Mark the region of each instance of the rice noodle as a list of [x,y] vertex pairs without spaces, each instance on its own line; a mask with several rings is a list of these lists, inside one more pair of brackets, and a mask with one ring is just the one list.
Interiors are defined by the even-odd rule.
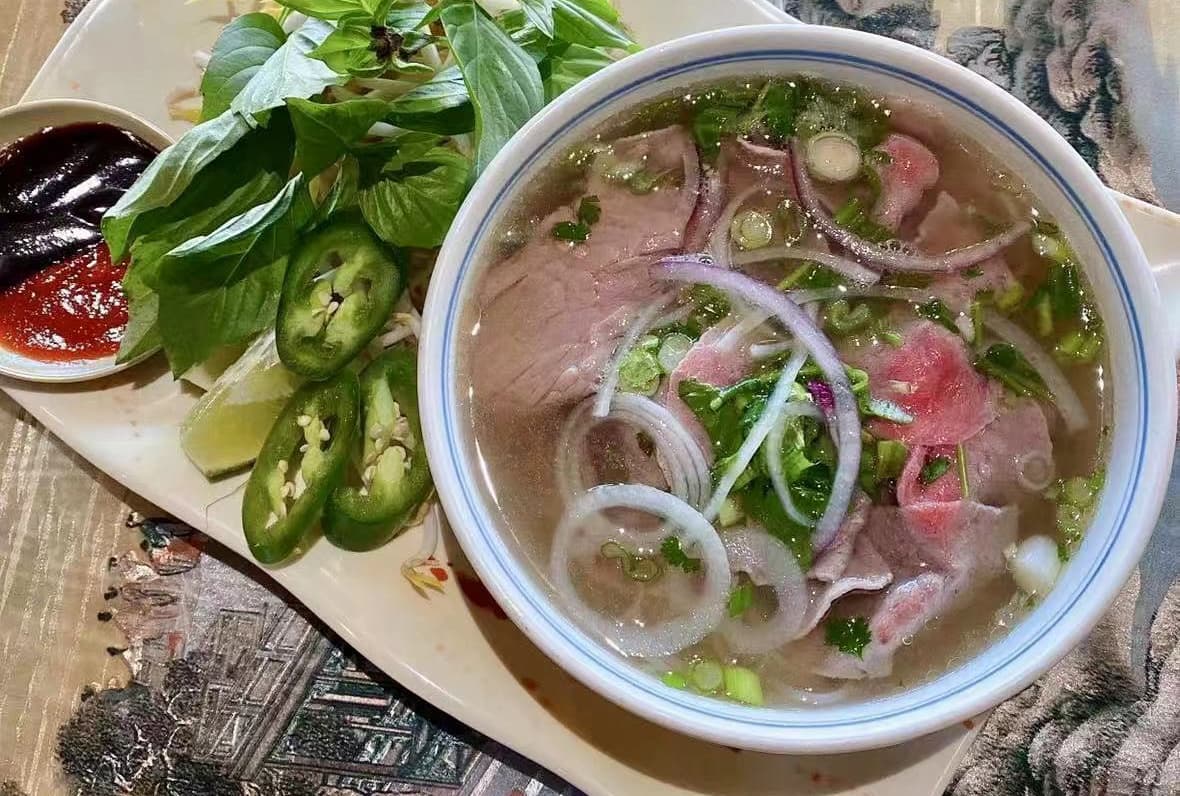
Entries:
[[870,285],[880,281],[880,274],[848,258],[817,249],[794,246],[779,246],[767,248],[757,249],[741,253],[732,258],[733,265],[738,266],[752,265],[773,260],[799,260],[812,261],[854,281],[861,284]]
[[741,192],[730,201],[725,207],[717,221],[709,238],[709,251],[712,255],[715,262],[726,268],[732,267],[731,250],[731,235],[730,230],[738,209],[752,196],[760,192],[766,192],[766,187],[762,184],[756,184]]
[[657,461],[673,493],[694,507],[700,507],[707,501],[711,488],[711,477],[707,460],[694,437],[667,408],[645,397],[626,393],[617,393],[606,419],[593,417],[593,399],[589,399],[571,412],[562,428],[558,441],[558,484],[567,501],[587,488],[581,470],[584,440],[587,434],[596,424],[605,420],[617,420],[647,434],[652,440],[657,452]]
[[731,459],[730,465],[721,476],[712,497],[703,511],[704,516],[711,521],[715,519],[731,490],[763,444],[790,399],[796,378],[807,358],[807,352],[801,345],[784,367],[763,411],[736,453]]
[[[571,613],[583,626],[604,638],[623,655],[649,658],[674,654],[702,640],[721,624],[732,581],[726,550],[713,526],[695,509],[677,497],[649,486],[630,484],[597,486],[578,496],[570,505],[554,533],[549,568],[553,585]],[[703,563],[703,576],[700,580],[699,601],[677,618],[644,626],[623,623],[596,612],[583,600],[572,580],[567,554],[577,547],[574,534],[591,517],[613,507],[644,511],[668,520],[668,531],[681,540],[682,546]],[[690,577],[671,570],[664,577]]]
[[820,408],[813,403],[804,401],[797,401],[786,404],[767,436],[763,451],[770,476],[776,493],[786,512],[791,519],[805,527],[812,527],[815,521],[801,512],[794,504],[786,478],[781,454],[787,423],[792,417],[807,416],[823,421],[824,416]]
[[787,297],[770,286],[733,271],[697,264],[663,262],[658,272],[670,280],[708,284],[738,296],[756,306],[770,311],[811,355],[833,390],[836,404],[834,437],[838,450],[836,471],[828,504],[818,523],[813,543],[817,552],[826,548],[835,537],[851,500],[858,474],[861,452],[861,430],[857,403],[842,362],[828,338],[819,330],[812,319]]
[[1054,402],[1069,432],[1075,433],[1089,426],[1089,417],[1083,404],[1062,370],[1032,336],[1011,321],[991,311],[985,311],[983,318],[985,327],[1016,348],[1039,374],[1054,398]]
[[1031,226],[1026,220],[1019,222],[990,239],[941,254],[919,254],[876,244],[866,240],[838,224],[823,205],[805,164],[798,141],[794,140],[791,145],[793,168],[800,200],[812,220],[822,233],[854,256],[867,263],[887,270],[905,272],[956,272],[980,263],[997,255],[1030,232]]
[[619,343],[605,371],[595,399],[593,416],[601,418],[608,414],[612,399],[618,387],[620,365],[643,334],[654,327],[653,323],[664,311],[670,302],[670,296],[651,304],[639,313]]
[[806,578],[794,555],[781,543],[764,530],[749,528],[725,532],[724,543],[731,573],[745,572],[756,586],[771,586],[778,600],[774,615],[764,622],[752,623],[744,621],[742,617],[728,617],[721,623],[720,632],[734,652],[744,655],[757,655],[776,649],[796,638],[802,630],[810,599]]

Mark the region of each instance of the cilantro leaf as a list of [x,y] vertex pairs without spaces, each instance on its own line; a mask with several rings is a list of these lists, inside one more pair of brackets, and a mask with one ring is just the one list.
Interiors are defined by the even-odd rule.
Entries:
[[669,566],[677,567],[686,573],[692,574],[701,571],[701,560],[687,555],[684,551],[678,538],[674,536],[668,536],[663,539],[660,549],[661,554]]
[[1053,401],[1054,397],[1048,389],[1039,373],[1031,366],[1020,351],[1010,344],[998,343],[990,346],[984,354],[976,358],[973,364],[978,371],[1001,382],[1008,389],[1018,395],[1029,396],[1044,400]]
[[828,619],[825,624],[825,644],[836,647],[843,653],[856,656],[862,659],[864,649],[872,641],[872,634],[867,619],[859,616],[855,617],[841,618],[833,617]]

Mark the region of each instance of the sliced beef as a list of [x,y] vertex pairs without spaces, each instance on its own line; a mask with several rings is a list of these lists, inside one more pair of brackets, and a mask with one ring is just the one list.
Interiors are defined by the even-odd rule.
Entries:
[[898,349],[882,342],[845,352],[845,360],[868,372],[872,396],[892,401],[914,417],[912,424],[901,424],[880,420],[873,420],[869,428],[876,436],[900,440],[913,445],[931,445],[956,444],[976,434],[995,418],[993,394],[987,379],[974,369],[966,346],[960,337],[929,321],[918,321],[902,328],[903,343]]
[[810,594],[810,603],[801,631],[802,635],[811,632],[819,623],[835,601],[853,592],[881,590],[891,582],[892,575],[888,565],[876,550],[873,544],[862,532],[868,518],[871,505],[864,493],[857,496],[833,542],[816,560],[808,573]]
[[691,380],[717,387],[731,386],[749,374],[752,365],[748,347],[731,340],[727,336],[732,327],[726,324],[709,328],[693,346],[669,376],[665,390],[664,402],[667,407],[695,437],[710,463],[713,455],[711,441],[692,410],[679,398],[679,385],[686,380]]
[[[478,297],[481,313],[473,358],[473,377],[480,392],[493,401],[509,403],[521,410],[579,400],[590,394],[623,333],[638,312],[668,289],[652,280],[648,268],[660,251],[679,248],[696,200],[700,167],[690,133],[678,126],[617,141],[612,151],[598,157],[624,158],[659,173],[672,175],[659,189],[646,194],[633,193],[626,185],[591,176],[586,193],[599,196],[602,213],[587,243],[575,245],[555,239],[550,232],[556,223],[573,219],[573,208],[558,209],[539,223],[531,240],[522,248],[490,269]],[[590,170],[596,176],[601,170],[597,162]]]
[[920,204],[924,194],[938,182],[940,170],[938,161],[931,151],[915,138],[895,133],[889,135],[876,149],[889,155],[890,161],[878,167],[881,184],[881,191],[873,210],[873,221],[895,232],[906,217]]
[[726,140],[722,145],[717,166],[725,192],[726,202],[755,186],[760,185],[794,194],[794,184],[791,175],[790,154],[785,150],[755,144],[740,138]]
[[[919,225],[915,244],[921,250],[930,254],[944,253],[986,240],[986,232],[979,220],[966,212],[955,198],[941,191],[935,204]],[[968,269],[964,272],[941,275],[934,280],[930,287],[931,292],[941,298],[953,312],[965,312],[978,292],[990,291],[999,296],[1018,282],[1002,256],[996,256],[979,264],[978,270]]]
[[837,607],[841,615],[868,617],[872,638],[861,658],[830,649],[816,671],[828,677],[847,679],[887,676],[892,670],[893,656],[906,638],[918,634],[930,620],[954,610],[979,587],[1005,572],[1004,548],[1016,540],[1018,515],[1015,507],[995,508],[968,501],[943,503],[925,502],[906,507],[874,507],[863,533],[892,570],[894,582],[884,593],[846,598]]
[[[1026,471],[1026,481],[1045,482],[1052,478],[1053,450],[1046,416],[1040,405],[1028,398],[1004,402],[996,419],[964,443],[969,497],[981,503],[996,506],[1007,505],[1018,501],[1028,492],[1021,484],[1021,472]],[[929,485],[920,484],[918,476],[924,463],[933,456],[945,456],[957,464],[957,449],[946,446],[926,448],[919,446],[914,448],[898,483],[898,501],[903,506],[921,502],[957,501],[963,496],[957,465]]]

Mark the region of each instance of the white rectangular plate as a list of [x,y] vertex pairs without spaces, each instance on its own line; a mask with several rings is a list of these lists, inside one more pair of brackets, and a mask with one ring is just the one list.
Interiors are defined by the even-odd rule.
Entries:
[[[398,574],[400,562],[414,551],[418,539],[412,534],[372,554],[352,555],[320,542],[300,561],[268,572],[361,653],[403,685],[465,723],[533,759],[587,792],[623,794],[688,793],[871,793],[875,796],[918,796],[936,792],[972,734],[957,727],[902,747],[840,758],[792,758],[742,752],[696,742],[641,721],[582,687],[545,658],[510,624],[468,604],[453,586],[444,597],[420,598]],[[105,472],[155,504],[203,531],[249,559],[238,521],[241,478],[211,484],[190,465],[178,445],[177,429],[196,396],[171,379],[158,360],[102,383],[71,387],[36,386],[0,381],[0,386],[56,435]],[[194,87],[200,77],[190,55],[213,44],[225,5],[215,0],[93,0],[50,56],[24,98],[85,97],[123,106],[178,136],[187,125],[169,119],[164,99],[177,87]],[[757,0],[617,0],[625,18],[644,44],[724,26],[790,20]],[[463,557],[449,534],[443,559],[456,562]],[[1174,219],[1156,212],[1143,216],[1164,230]]]

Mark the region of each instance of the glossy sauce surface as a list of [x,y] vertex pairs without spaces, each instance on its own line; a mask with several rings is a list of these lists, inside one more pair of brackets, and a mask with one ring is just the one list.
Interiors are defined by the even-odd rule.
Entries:
[[19,283],[0,292],[0,346],[41,361],[66,361],[105,357],[116,353],[128,320],[126,300],[120,285],[126,267],[112,263],[106,244],[101,244],[61,262],[43,269]]
[[99,244],[101,218],[157,155],[150,145],[125,130],[104,123],[79,123],[46,129],[16,141],[0,150],[0,288],[9,288],[46,267],[60,263]]

